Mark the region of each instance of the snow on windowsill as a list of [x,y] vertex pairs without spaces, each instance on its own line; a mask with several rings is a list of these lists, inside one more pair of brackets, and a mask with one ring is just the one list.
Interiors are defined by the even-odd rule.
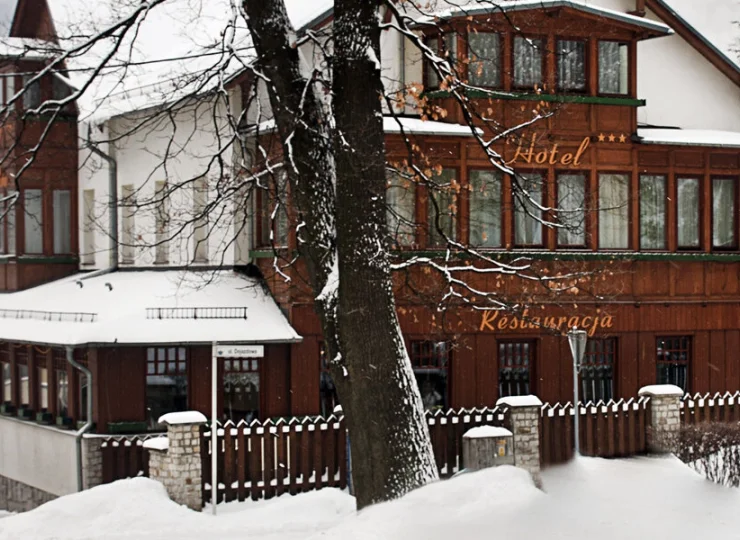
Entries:
[[462,436],[469,439],[503,437],[512,437],[513,435],[511,431],[505,428],[496,426],[478,426],[470,429]]
[[538,397],[533,395],[526,395],[524,396],[509,396],[498,399],[496,406],[505,405],[512,407],[542,407],[542,402]]
[[168,413],[160,417],[158,421],[161,424],[175,425],[190,424],[202,424],[207,422],[207,418],[201,413],[197,411],[184,411],[182,412],[178,412]]

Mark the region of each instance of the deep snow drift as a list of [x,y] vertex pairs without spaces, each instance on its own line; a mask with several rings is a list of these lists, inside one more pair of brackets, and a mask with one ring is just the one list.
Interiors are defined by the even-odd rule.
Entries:
[[259,503],[232,503],[219,507],[221,514],[214,519],[210,514],[193,512],[170,502],[160,484],[144,478],[121,481],[53,501],[33,511],[0,519],[0,540],[31,539],[135,539],[144,540],[178,538],[183,540],[230,539],[302,540],[312,538],[326,540],[411,540],[488,539],[492,537],[585,540],[619,540],[638,538],[685,540],[708,537],[735,538],[740,530],[740,491],[712,484],[674,458],[640,458],[617,460],[585,458],[564,466],[546,470],[543,475],[545,493],[536,489],[525,472],[508,466],[465,475],[418,490],[400,500],[371,507],[357,514],[352,497],[332,488],[295,497],[287,496]]

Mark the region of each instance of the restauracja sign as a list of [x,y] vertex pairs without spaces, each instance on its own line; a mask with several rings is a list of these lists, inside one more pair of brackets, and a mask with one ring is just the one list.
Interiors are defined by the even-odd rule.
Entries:
[[559,153],[557,142],[548,148],[535,152],[536,134],[533,134],[528,150],[523,149],[522,142],[519,143],[514,156],[507,164],[521,163],[534,164],[544,164],[570,166],[577,166],[581,164],[581,158],[590,145],[590,137],[585,137],[581,142],[579,147],[575,153],[571,152]]
[[483,311],[481,316],[480,331],[525,330],[529,329],[536,330],[549,329],[564,331],[574,327],[586,330],[589,337],[593,336],[598,329],[613,329],[613,319],[612,315],[578,316],[547,316],[543,317],[535,316],[529,316],[528,310],[524,310],[521,316],[508,316],[499,311]]

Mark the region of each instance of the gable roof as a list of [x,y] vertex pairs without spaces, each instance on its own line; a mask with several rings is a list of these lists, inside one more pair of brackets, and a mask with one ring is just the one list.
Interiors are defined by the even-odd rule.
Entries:
[[645,0],[647,7],[672,28],[701,54],[737,85],[740,86],[740,60],[739,56],[740,44],[740,0]]

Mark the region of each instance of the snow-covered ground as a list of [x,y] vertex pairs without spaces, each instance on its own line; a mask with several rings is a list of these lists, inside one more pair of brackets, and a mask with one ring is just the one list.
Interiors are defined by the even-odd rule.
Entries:
[[377,505],[356,514],[352,497],[332,488],[295,497],[286,496],[266,502],[224,504],[218,517],[190,511],[169,501],[159,483],[143,478],[121,481],[53,501],[33,511],[0,519],[0,540],[59,539],[151,540],[156,539],[201,540],[210,539],[321,540],[429,540],[509,538],[513,539],[622,540],[632,538],[684,540],[709,537],[734,539],[740,529],[740,491],[712,484],[674,458],[638,458],[623,460],[586,459],[543,472],[544,492],[536,489],[525,472],[508,466],[465,475],[418,490],[398,501]]

